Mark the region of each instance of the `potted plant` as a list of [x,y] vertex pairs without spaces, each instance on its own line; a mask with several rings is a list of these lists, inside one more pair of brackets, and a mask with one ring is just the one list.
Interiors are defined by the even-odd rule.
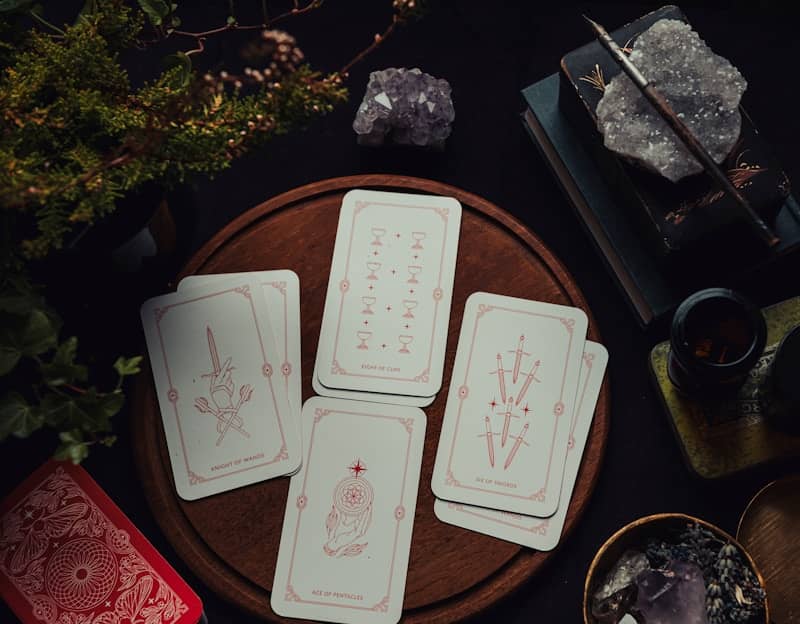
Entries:
[[[376,47],[400,24],[419,12],[419,0],[394,0],[390,25],[340,71],[324,74],[308,66],[293,37],[275,26],[320,8],[321,0],[293,1],[287,10],[271,13],[263,1],[260,22],[242,25],[232,13],[224,23],[199,32],[181,30],[179,5],[163,0],[87,0],[69,23],[58,24],[30,0],[0,0],[0,306],[0,442],[9,436],[24,437],[45,426],[55,430],[60,440],[55,457],[81,462],[94,444],[113,445],[111,419],[124,405],[123,379],[139,372],[140,357],[119,357],[109,362],[112,372],[87,364],[91,355],[81,352],[78,337],[63,329],[62,315],[48,300],[47,279],[67,248],[113,219],[126,198],[156,190],[156,195],[195,176],[211,176],[227,168],[242,155],[332,109],[347,98],[345,82],[350,67]],[[252,31],[254,38],[242,51],[250,66],[238,71],[197,72],[193,62],[204,53],[207,40],[237,31]],[[159,50],[159,46],[181,49],[166,56],[162,67],[141,84],[133,84],[123,60],[131,55]],[[152,201],[136,209],[150,211],[131,220],[140,227],[158,203]]]

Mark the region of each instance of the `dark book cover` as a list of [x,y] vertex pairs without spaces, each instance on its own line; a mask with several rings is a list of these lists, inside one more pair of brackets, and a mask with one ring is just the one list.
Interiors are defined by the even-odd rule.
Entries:
[[[680,272],[700,261],[721,266],[733,264],[742,269],[769,254],[751,232],[734,202],[720,191],[706,174],[697,174],[676,183],[628,162],[604,147],[602,134],[597,130],[595,111],[607,84],[621,71],[606,50],[595,40],[562,57],[559,106],[576,130],[607,178],[616,187],[617,193],[654,256],[663,260],[664,269]],[[721,166],[762,217],[771,223],[790,192],[788,178],[744,110],[742,114],[742,126],[739,140]],[[626,50],[634,49],[639,34],[661,19],[674,19],[687,22],[687,18],[677,6],[665,6],[614,31],[611,36]]]
[[[628,209],[621,204],[619,189],[607,176],[604,169],[599,167],[591,148],[587,146],[582,132],[575,128],[559,106],[559,74],[554,74],[524,89],[522,93],[527,107],[523,114],[523,122],[602,256],[608,269],[623,291],[641,325],[646,326],[663,318],[686,296],[695,290],[712,285],[735,284],[730,275],[698,269],[677,274],[664,270],[641,233],[638,220],[631,218]],[[800,207],[790,195],[775,217],[774,227],[781,240],[779,247],[780,255],[787,255],[800,246]],[[773,258],[750,265],[740,276],[753,271],[770,269]]]

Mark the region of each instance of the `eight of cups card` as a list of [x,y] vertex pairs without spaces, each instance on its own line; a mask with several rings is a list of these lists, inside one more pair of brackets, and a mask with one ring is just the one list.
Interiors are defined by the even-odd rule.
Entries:
[[417,408],[349,401],[322,397],[312,397],[303,406],[302,423],[305,451],[301,470],[291,478],[271,598],[272,609],[281,616],[349,623],[394,623],[401,617],[426,424],[425,414]]
[[181,280],[177,287],[178,293],[194,287],[220,283],[233,278],[256,281],[261,287],[267,303],[269,319],[273,329],[275,342],[281,361],[279,370],[287,391],[295,425],[299,428],[299,418],[302,401],[301,388],[301,341],[300,318],[299,281],[297,274],[290,270],[272,270],[266,271],[209,275],[190,275]]
[[317,355],[317,371],[320,383],[329,388],[430,397],[440,390],[461,218],[461,207],[457,199],[442,197],[356,190],[347,193],[343,200],[337,232]]
[[338,389],[325,387],[319,380],[317,373],[317,365],[315,364],[312,379],[312,388],[318,395],[328,397],[389,404],[422,407],[427,407],[434,401],[436,395],[428,397],[422,396],[401,395]]
[[434,512],[439,519],[448,523],[540,550],[551,550],[558,544],[581,463],[581,459],[591,426],[608,359],[608,353],[602,345],[587,340],[585,344],[576,406],[570,421],[568,450],[558,512],[548,518],[522,515],[437,499],[434,504]]
[[141,315],[177,492],[183,499],[192,500],[292,472],[299,466],[301,458],[299,431],[292,416],[280,370],[281,357],[276,348],[261,286],[256,282],[235,279],[149,299],[142,307]]
[[543,517],[551,516],[558,507],[570,429],[587,328],[587,317],[580,309],[483,293],[475,293],[467,300],[432,479],[432,489],[438,498],[518,513]]

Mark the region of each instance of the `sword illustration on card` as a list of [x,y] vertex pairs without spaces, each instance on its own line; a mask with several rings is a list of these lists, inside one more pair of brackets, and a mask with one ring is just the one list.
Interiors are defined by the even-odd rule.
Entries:
[[220,445],[231,428],[247,438],[251,437],[244,427],[244,422],[239,413],[241,407],[251,399],[254,390],[248,383],[239,388],[238,399],[234,405],[235,385],[232,375],[234,369],[230,356],[221,365],[213,332],[207,325],[207,338],[212,366],[212,371],[202,376],[210,379],[209,384],[210,401],[204,397],[195,399],[194,406],[201,413],[211,413],[217,420],[216,429],[219,435],[215,446]]

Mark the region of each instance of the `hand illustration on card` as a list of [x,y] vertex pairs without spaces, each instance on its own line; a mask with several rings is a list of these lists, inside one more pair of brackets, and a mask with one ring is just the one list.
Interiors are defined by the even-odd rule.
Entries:
[[374,495],[372,485],[362,474],[367,469],[359,457],[348,469],[352,474],[338,482],[334,490],[331,510],[326,519],[326,525],[328,540],[323,546],[324,553],[332,557],[348,557],[361,555],[369,542],[356,543],[368,532],[372,517]]

